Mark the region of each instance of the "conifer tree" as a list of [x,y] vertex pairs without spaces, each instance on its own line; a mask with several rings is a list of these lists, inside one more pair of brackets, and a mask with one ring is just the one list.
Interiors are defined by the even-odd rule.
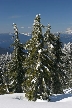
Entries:
[[59,34],[56,38],[56,40],[54,46],[54,53],[55,57],[53,66],[52,79],[52,92],[56,94],[61,93],[63,93],[63,85],[64,87],[66,77],[67,77],[64,71],[63,63],[62,56],[63,56],[62,49],[62,42],[60,40],[60,36]]
[[0,55],[0,94],[8,93],[8,91],[7,84],[8,80],[5,74],[6,72],[6,65],[8,61],[9,59],[10,61],[10,56],[9,58],[10,55],[8,53],[8,51],[6,55],[4,54]]
[[2,74],[4,74],[2,70],[3,68],[3,57],[4,56],[0,55],[0,94],[2,94],[6,91],[4,91],[5,88],[4,83],[5,85],[4,80],[4,75]]
[[72,87],[72,46],[71,48],[72,44],[72,43],[69,42],[68,44],[64,44],[64,49],[63,47],[62,51],[64,55],[63,57],[64,65],[63,63],[64,67],[64,70],[67,76],[66,83],[64,87],[65,88],[67,88]]
[[11,92],[22,93],[23,92],[22,85],[23,81],[24,83],[25,75],[25,69],[23,65],[23,63],[26,57],[23,46],[22,42],[21,44],[20,42],[18,34],[18,29],[16,25],[17,24],[13,24],[14,28],[14,43],[10,46],[13,46],[14,50],[13,49],[12,57],[11,61],[7,64],[8,68],[7,74],[8,74],[10,80],[9,83],[10,83],[9,90]]
[[49,23],[48,26],[46,26],[47,29],[45,33],[44,34],[44,39],[45,45],[48,47],[46,48],[52,47],[52,49],[55,43],[56,37],[56,36],[50,32],[51,27]]
[[63,64],[62,57],[63,56],[62,51],[62,44],[60,40],[60,36],[58,36],[60,35],[56,36],[50,32],[51,27],[48,23],[48,27],[47,30],[44,35],[44,37],[45,47],[49,50],[50,54],[48,54],[49,56],[50,59],[51,57],[52,63],[50,64],[51,68],[50,66],[49,70],[51,73],[50,86],[49,87],[52,93],[58,94],[56,93],[62,93],[62,86],[64,82],[64,77],[66,77],[66,76],[63,70],[64,69],[62,65]]
[[[50,74],[53,69],[54,60],[55,56],[53,52],[54,48],[54,46],[56,38],[54,34],[52,34],[50,30],[51,28],[50,24],[47,25],[49,26],[46,26],[47,29],[45,33],[44,34],[44,46],[46,50],[46,53],[49,59],[47,63],[48,63],[48,68],[50,72]],[[50,75],[50,78],[49,85],[50,91],[52,91],[51,88],[52,83],[52,79]]]
[[29,40],[26,44],[26,49],[28,49],[28,57],[26,59],[25,65],[27,69],[26,74],[27,79],[26,80],[26,86],[25,90],[26,94],[26,97],[30,100],[36,101],[38,99],[48,100],[49,102],[49,99],[50,91],[48,85],[50,77],[50,73],[48,67],[48,63],[49,59],[46,54],[47,54],[45,49],[44,46],[44,38],[42,32],[42,27],[45,27],[41,24],[40,19],[41,19],[39,14],[37,15],[36,16],[36,17],[34,21],[32,33],[32,39]]
[[70,45],[70,57],[69,61],[70,73],[70,87],[72,87],[72,42]]
[[0,94],[2,94],[6,93],[5,84],[3,78],[4,80],[3,75],[2,68],[0,66]]

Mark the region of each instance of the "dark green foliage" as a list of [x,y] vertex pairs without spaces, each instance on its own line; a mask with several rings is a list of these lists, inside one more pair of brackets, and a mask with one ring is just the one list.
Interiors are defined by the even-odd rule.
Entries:
[[67,88],[72,87],[72,51],[71,47],[72,43],[69,42],[67,45],[65,43],[64,46],[63,50],[62,50],[64,55],[63,57],[64,65],[63,63],[64,67],[64,70],[67,76],[66,82],[64,88]]
[[72,87],[72,42],[70,45],[70,57],[69,61],[70,73],[70,87]]
[[9,59],[10,61],[10,58],[8,54],[8,52],[6,56],[5,54],[3,55],[4,54],[0,55],[0,94],[8,93],[7,82],[8,80],[5,74],[6,70],[6,65],[8,61]]
[[51,73],[50,82],[50,86],[49,87],[52,93],[56,94],[61,93],[63,93],[63,89],[62,86],[64,85],[66,76],[65,72],[62,70],[64,70],[62,56],[63,56],[62,49],[62,42],[60,40],[60,36],[58,36],[60,35],[56,36],[50,32],[51,27],[48,23],[48,28],[44,35],[44,39],[45,47],[46,48],[49,50],[50,54],[48,53],[50,59],[51,57],[52,63],[50,64],[51,68],[50,66],[49,70]]
[[14,48],[14,50],[12,54],[12,58],[10,62],[9,62],[7,66],[8,66],[8,71],[7,72],[9,79],[9,88],[10,92],[22,93],[23,92],[22,85],[23,82],[25,78],[24,75],[25,77],[25,68],[23,67],[23,63],[26,57],[25,54],[26,53],[22,50],[24,50],[23,46],[20,42],[18,35],[18,30],[16,24],[14,24],[14,28],[15,34],[14,43],[12,45]]
[[56,39],[55,35],[50,32],[51,26],[48,24],[46,32],[44,34],[44,40],[45,42],[48,46],[52,44],[53,46]]
[[3,73],[1,67],[0,68],[0,94],[2,94],[6,93],[4,79],[3,81],[4,77],[3,79]]
[[53,68],[52,77],[52,90],[53,88],[52,92],[56,94],[61,93],[63,93],[63,89],[62,86],[64,85],[66,76],[65,72],[62,70],[64,70],[63,66],[63,62],[62,57],[63,56],[62,49],[62,41],[61,43],[60,38],[59,34],[56,38],[56,41],[54,45],[54,52],[53,52],[55,56],[53,67],[55,68]]
[[26,58],[25,66],[27,67],[26,76],[27,77],[26,82],[26,87],[25,91],[26,93],[26,97],[30,100],[36,101],[38,99],[48,100],[49,102],[49,97],[50,93],[49,86],[48,88],[50,77],[50,73],[48,69],[48,61],[50,61],[47,55],[48,55],[47,52],[47,51],[44,47],[44,38],[42,32],[42,26],[40,22],[40,15],[36,15],[36,17],[34,21],[32,35],[32,39],[26,43],[26,48],[29,50],[27,60]]

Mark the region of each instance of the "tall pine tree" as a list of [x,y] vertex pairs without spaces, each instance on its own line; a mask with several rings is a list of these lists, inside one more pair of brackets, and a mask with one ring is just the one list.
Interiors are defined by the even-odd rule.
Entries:
[[6,93],[6,88],[4,80],[4,74],[1,67],[0,68],[0,94],[2,94]]
[[12,60],[10,58],[10,54],[9,56],[8,51],[6,55],[4,54],[0,55],[0,94],[8,93],[8,88],[7,84],[8,80],[7,76],[5,75],[6,71],[7,70],[6,65],[8,62],[8,61]]
[[56,38],[56,40],[54,46],[54,53],[55,57],[53,66],[52,79],[52,92],[56,94],[61,93],[63,93],[63,87],[65,83],[66,75],[64,71],[63,63],[62,56],[63,56],[62,49],[62,42],[60,40],[60,36],[59,34]]
[[18,29],[16,25],[17,24],[13,24],[14,28],[14,43],[12,45],[14,49],[12,54],[12,58],[10,62],[7,64],[8,68],[7,74],[8,74],[10,80],[9,83],[10,83],[9,90],[11,92],[22,93],[23,92],[22,85],[23,81],[24,83],[25,75],[25,69],[23,65],[24,60],[25,62],[26,55],[24,51],[23,44],[21,43],[20,42],[18,34]]
[[62,86],[65,80],[64,81],[64,77],[66,77],[66,76],[63,70],[64,69],[62,65],[63,64],[62,57],[63,53],[62,55],[62,44],[60,40],[60,36],[58,36],[60,35],[56,36],[50,32],[51,27],[48,23],[48,27],[47,30],[44,35],[44,37],[45,47],[49,50],[50,54],[49,58],[51,58],[52,62],[50,65],[51,67],[49,69],[50,73],[51,73],[50,86],[49,86],[52,93],[58,94],[56,93],[62,93],[63,91]]
[[[49,26],[46,26],[47,29],[45,33],[44,34],[44,47],[46,50],[47,57],[49,58],[48,63],[47,61],[48,65],[48,68],[50,72],[51,75],[52,73],[51,72],[53,69],[54,60],[55,56],[53,53],[54,49],[54,46],[56,38],[54,34],[52,34],[50,30],[51,28],[50,24],[47,25]],[[52,79],[50,75],[50,77],[49,86],[51,92],[52,90],[51,89]]]
[[28,56],[26,60],[25,65],[27,67],[26,76],[27,77],[26,82],[26,87],[25,91],[26,93],[26,97],[30,100],[36,101],[38,99],[48,100],[49,102],[49,99],[50,91],[48,86],[50,77],[50,73],[48,67],[48,63],[47,63],[49,60],[49,58],[48,58],[46,49],[44,47],[44,38],[42,33],[42,29],[43,25],[41,24],[40,19],[41,19],[39,14],[37,14],[33,24],[32,36],[32,40],[31,38],[26,44],[26,48],[28,49]]
[[67,76],[66,83],[64,87],[65,88],[67,88],[72,87],[72,46],[71,48],[72,44],[72,43],[69,42],[68,44],[64,44],[64,49],[63,47],[62,51],[64,55],[63,57],[64,65],[63,63],[64,67],[64,70]]

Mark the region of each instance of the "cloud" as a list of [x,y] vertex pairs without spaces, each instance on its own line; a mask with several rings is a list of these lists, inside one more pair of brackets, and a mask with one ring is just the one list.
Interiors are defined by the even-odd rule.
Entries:
[[72,33],[72,29],[71,28],[67,28],[65,32],[69,34],[71,34]]
[[25,27],[20,27],[23,28]]
[[71,28],[67,28],[67,30],[71,30]]
[[19,16],[15,15],[16,16],[11,16],[8,18],[18,18],[23,16]]
[[27,27],[30,28],[32,27]]

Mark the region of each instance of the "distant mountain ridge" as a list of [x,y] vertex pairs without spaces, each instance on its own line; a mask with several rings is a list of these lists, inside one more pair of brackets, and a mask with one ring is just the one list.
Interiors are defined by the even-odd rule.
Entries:
[[71,42],[72,44],[72,34],[60,34],[61,40],[62,42],[67,44],[67,43]]
[[[1,46],[0,50],[3,50],[1,51],[0,52],[5,52],[3,51],[7,52],[6,51],[10,52],[11,49],[10,47],[10,50],[8,49],[13,42],[14,40],[12,38],[13,34],[11,35],[8,34],[10,33],[3,33],[5,34],[0,34],[0,48]],[[62,44],[66,43],[66,44],[70,42],[72,43],[72,34],[60,34],[61,41],[64,43]],[[31,36],[27,36],[23,34],[19,34],[19,36],[21,43],[25,44],[23,43],[26,43],[30,38],[31,40]],[[1,48],[5,48],[6,49],[1,49]]]
[[0,55],[3,54],[7,54],[8,51],[9,54],[12,53],[9,49],[5,48],[1,48],[0,46]]

